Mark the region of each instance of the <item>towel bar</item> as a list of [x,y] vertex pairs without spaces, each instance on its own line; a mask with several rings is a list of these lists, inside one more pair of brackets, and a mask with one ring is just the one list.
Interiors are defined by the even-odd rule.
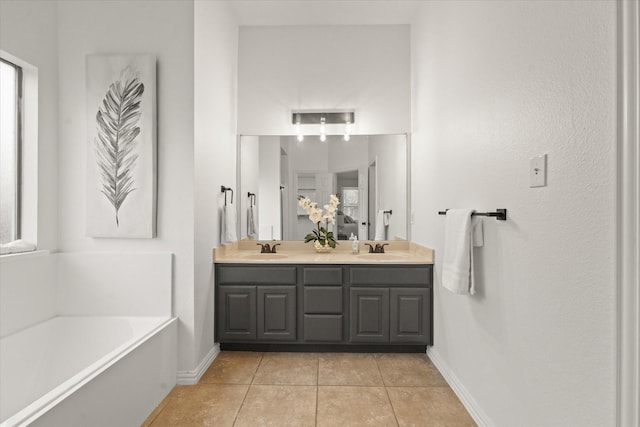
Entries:
[[[497,211],[495,212],[474,212],[473,211],[472,216],[480,216],[495,217],[497,221],[498,220],[506,221],[507,219],[507,209],[505,208],[500,208],[495,210]],[[439,211],[438,214],[441,215],[446,215],[446,213],[448,209],[443,210],[445,211]]]
[[229,187],[222,185],[221,188],[221,192],[224,193],[225,197],[225,206],[227,205],[227,201],[226,196],[228,191],[232,192],[231,193],[231,204],[233,204],[233,189]]
[[247,196],[249,199],[250,206],[254,206],[255,204],[256,198],[256,194],[254,193],[249,192],[248,191]]

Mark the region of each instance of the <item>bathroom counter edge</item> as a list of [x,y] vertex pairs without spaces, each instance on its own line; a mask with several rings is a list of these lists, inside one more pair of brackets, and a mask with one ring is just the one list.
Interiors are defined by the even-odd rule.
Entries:
[[[413,242],[406,241],[360,242],[360,254],[351,254],[351,246],[350,242],[339,243],[337,247],[329,253],[316,253],[311,245],[300,241],[275,241],[244,240],[213,248],[213,263],[278,264],[434,264],[434,250]],[[368,253],[368,248],[365,243],[375,244],[380,243],[386,243],[385,253],[379,254]],[[261,254],[259,244],[277,244],[275,254]]]

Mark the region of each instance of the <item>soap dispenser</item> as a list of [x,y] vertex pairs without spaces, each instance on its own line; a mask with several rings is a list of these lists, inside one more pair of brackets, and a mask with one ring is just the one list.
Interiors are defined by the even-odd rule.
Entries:
[[352,254],[358,254],[359,252],[359,243],[357,238],[352,232],[351,235],[349,239],[350,240],[352,241]]

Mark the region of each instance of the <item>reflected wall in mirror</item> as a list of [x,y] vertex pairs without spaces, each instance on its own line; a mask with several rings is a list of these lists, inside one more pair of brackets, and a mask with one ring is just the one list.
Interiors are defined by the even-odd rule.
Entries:
[[327,136],[326,142],[321,142],[317,136],[309,136],[299,142],[295,136],[240,136],[239,141],[239,185],[240,191],[238,200],[240,237],[264,240],[301,240],[315,226],[297,203],[298,196],[307,196],[321,207],[328,203],[330,194],[336,194],[340,200],[337,218],[331,228],[339,240],[347,240],[352,234],[360,240],[381,240],[408,239],[408,210],[407,135],[380,135],[354,136],[347,142],[340,136]]

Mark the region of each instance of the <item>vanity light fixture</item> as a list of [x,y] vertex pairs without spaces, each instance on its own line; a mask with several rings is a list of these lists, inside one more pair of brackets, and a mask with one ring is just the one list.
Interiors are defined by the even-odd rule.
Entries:
[[325,142],[326,140],[326,134],[325,117],[323,116],[321,117],[320,128],[320,140],[321,142]]
[[301,124],[300,120],[300,116],[298,113],[296,121],[296,128],[297,140],[298,142],[302,142],[304,140],[304,136],[303,136]]
[[350,140],[351,126],[351,125],[350,121],[347,121],[346,125],[345,123],[345,133],[343,137],[344,141],[347,142]]
[[[292,111],[292,124],[296,126],[297,141],[301,141],[304,139],[302,127],[305,125],[319,125],[319,137],[322,142],[326,141],[327,131],[327,125],[345,125],[345,129],[343,139],[349,142],[352,130],[352,126],[355,121],[355,113],[352,111],[342,111],[324,112],[316,110],[314,111]],[[328,128],[330,132],[335,132],[335,129]]]

